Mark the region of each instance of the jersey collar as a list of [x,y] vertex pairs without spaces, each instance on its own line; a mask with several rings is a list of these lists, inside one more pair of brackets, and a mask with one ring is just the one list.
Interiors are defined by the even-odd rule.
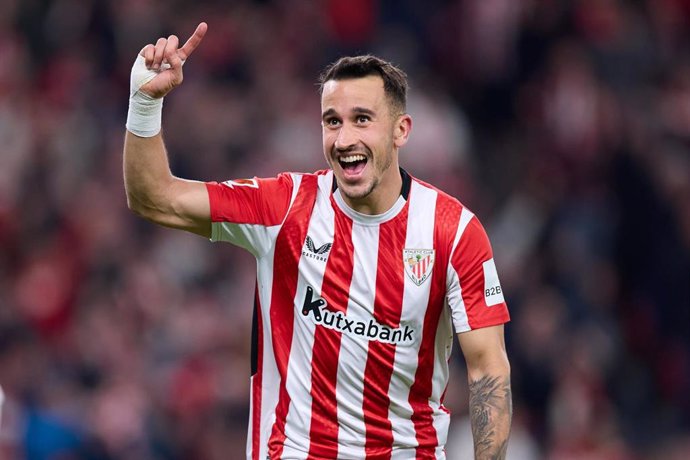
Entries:
[[[400,172],[402,180],[402,185],[400,194],[405,201],[409,200],[408,199],[411,186],[411,177],[402,167],[398,167]],[[333,175],[332,188],[331,192],[334,193],[338,189],[338,185],[334,173]]]
[[334,174],[332,185],[332,196],[336,204],[340,210],[354,221],[366,225],[377,225],[393,219],[404,208],[409,196],[411,185],[411,177],[403,168],[399,168],[402,179],[402,185],[400,195],[391,208],[382,214],[374,215],[364,214],[356,211],[346,204],[338,188]]

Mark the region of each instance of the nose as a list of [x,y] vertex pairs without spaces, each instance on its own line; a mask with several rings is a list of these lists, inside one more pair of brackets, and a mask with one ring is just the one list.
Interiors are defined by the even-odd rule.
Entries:
[[357,144],[356,134],[354,128],[345,122],[340,128],[336,137],[334,147],[339,151],[345,151],[351,148]]

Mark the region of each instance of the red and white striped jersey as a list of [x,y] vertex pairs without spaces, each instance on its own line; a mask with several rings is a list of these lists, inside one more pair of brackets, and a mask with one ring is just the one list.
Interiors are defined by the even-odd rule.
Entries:
[[212,222],[212,240],[230,242],[248,250],[256,257],[258,274],[250,416],[247,450],[247,459],[378,459],[443,458],[450,417],[442,402],[448,379],[448,361],[456,332],[505,323],[509,318],[486,234],[476,217],[456,199],[402,172],[404,191],[391,209],[382,215],[363,215],[351,209],[344,202],[334,182],[332,170],[308,174],[285,173],[274,178],[208,183]]

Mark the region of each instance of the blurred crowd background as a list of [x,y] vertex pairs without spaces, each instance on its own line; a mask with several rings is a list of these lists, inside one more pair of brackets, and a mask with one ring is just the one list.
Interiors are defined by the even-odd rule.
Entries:
[[[410,173],[452,193],[476,213],[488,229],[512,317],[506,333],[513,372],[514,420],[509,460],[690,459],[690,0],[381,0],[315,1],[293,0],[173,1],[151,0],[0,0],[0,383],[6,396],[0,429],[0,458],[38,460],[207,460],[243,458],[249,397],[250,337],[254,275],[254,259],[238,249],[149,224],[127,211],[120,166],[131,64],[142,46],[172,32],[186,39],[202,19],[210,25],[205,40],[185,66],[185,83],[165,100],[163,125],[174,174],[191,179],[218,180],[322,169],[319,104],[315,81],[322,67],[344,54],[372,52],[403,66],[412,82],[408,109],[415,121],[411,140],[401,153],[401,163]],[[467,420],[467,383],[461,353],[456,349],[447,404],[453,412],[448,459],[471,459],[471,437]]]

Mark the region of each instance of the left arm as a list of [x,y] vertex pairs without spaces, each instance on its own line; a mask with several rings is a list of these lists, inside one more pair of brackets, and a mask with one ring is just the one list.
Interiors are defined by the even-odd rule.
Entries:
[[458,334],[458,339],[467,364],[470,397],[469,406],[475,456],[475,460],[502,460],[506,458],[507,447],[511,424],[512,410],[510,375],[510,367],[505,346],[503,324],[474,330]]

